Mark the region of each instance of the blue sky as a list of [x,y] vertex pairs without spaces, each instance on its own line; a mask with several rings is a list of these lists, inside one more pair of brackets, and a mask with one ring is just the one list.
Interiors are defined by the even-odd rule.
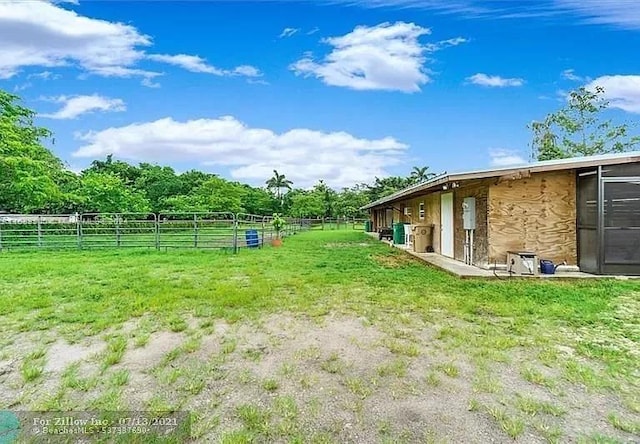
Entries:
[[640,57],[634,56],[640,48],[640,3],[634,0],[544,0],[535,2],[467,0],[357,0],[234,2],[200,1],[82,1],[75,3],[0,0],[0,88],[22,95],[26,105],[40,112],[38,123],[55,131],[53,150],[75,170],[109,154],[128,161],[168,164],[180,172],[194,167],[247,183],[262,184],[275,168],[304,188],[322,179],[337,188],[371,180],[376,176],[408,174],[412,166],[429,166],[433,172],[465,170],[528,161],[531,136],[525,125],[563,106],[563,93],[579,86],[603,85],[613,107],[610,117],[621,122],[640,120]]

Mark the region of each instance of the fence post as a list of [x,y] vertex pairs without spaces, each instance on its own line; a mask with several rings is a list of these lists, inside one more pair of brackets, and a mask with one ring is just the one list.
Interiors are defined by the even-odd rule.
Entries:
[[116,214],[116,227],[115,225],[116,231],[116,246],[119,247],[121,246],[121,242],[120,225],[120,215],[118,214]]
[[155,238],[155,246],[156,250],[160,250],[160,241],[159,237],[160,231],[160,213],[158,214],[152,213],[154,214]]
[[0,252],[1,252],[3,247],[2,244],[2,228],[3,224],[4,223],[0,222]]
[[42,246],[42,235],[41,220],[41,216],[38,216],[37,223],[37,234],[38,244],[38,248],[41,248]]
[[238,226],[237,222],[236,217],[237,216],[233,215],[233,224],[234,228],[233,233],[233,252],[236,253],[238,252]]
[[197,248],[198,246],[198,230],[197,219],[197,215],[195,212],[193,216],[194,230],[194,248]]
[[77,243],[78,249],[82,249],[82,228],[81,223],[82,219],[82,215],[81,213],[77,216],[76,221],[76,227]]

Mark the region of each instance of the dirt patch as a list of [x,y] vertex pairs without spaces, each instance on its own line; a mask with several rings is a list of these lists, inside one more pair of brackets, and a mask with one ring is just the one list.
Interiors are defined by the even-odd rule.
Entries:
[[148,370],[158,364],[167,353],[181,345],[185,338],[185,335],[181,333],[163,332],[156,332],[150,335],[149,342],[143,347],[133,348],[129,348],[122,359],[122,365],[127,368],[137,370]]
[[77,344],[70,344],[63,340],[59,340],[50,346],[47,352],[47,359],[44,371],[46,372],[61,373],[68,366],[76,362],[88,359],[98,353],[104,348],[103,344],[96,342],[85,345]]
[[364,243],[366,242],[358,243],[336,242],[332,242],[330,243],[326,243],[325,246],[327,248],[343,248],[364,247],[369,247],[375,244],[371,243]]
[[[578,441],[581,437],[598,434],[627,442],[636,442],[638,437],[614,427],[607,419],[609,412],[622,412],[634,421],[638,415],[629,411],[613,393],[589,389],[563,379],[561,363],[555,368],[546,367],[536,360],[535,350],[517,346],[507,351],[508,363],[478,357],[453,340],[456,334],[477,333],[469,323],[440,319],[438,324],[407,315],[373,325],[365,319],[343,316],[307,317],[280,314],[231,324],[213,319],[203,336],[191,331],[176,333],[161,331],[152,333],[146,346],[136,348],[130,340],[121,362],[103,371],[81,365],[80,371],[99,379],[96,387],[74,397],[77,409],[87,408],[105,392],[120,390],[120,408],[191,410],[195,415],[193,434],[197,442],[218,442],[229,433],[246,433],[260,442],[286,442],[296,439],[352,443],[371,442],[434,442],[505,443],[514,442]],[[100,345],[69,345],[58,340],[47,353],[68,355],[48,367],[53,376],[77,360],[88,361]],[[4,405],[29,406],[20,402],[20,384],[0,397]],[[530,381],[523,376],[522,368],[533,368],[542,380],[554,381],[553,387]],[[119,371],[128,371],[128,381],[120,388],[104,385]],[[41,387],[56,393],[57,377],[28,386],[34,391]],[[10,366],[11,374],[19,374],[19,360]]]
[[404,267],[408,265],[416,264],[416,260],[413,258],[405,254],[391,254],[387,255],[374,255],[373,258],[375,262],[386,268],[400,268]]

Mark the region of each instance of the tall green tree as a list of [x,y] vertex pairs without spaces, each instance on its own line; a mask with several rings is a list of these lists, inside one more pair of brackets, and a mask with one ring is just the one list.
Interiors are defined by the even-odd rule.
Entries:
[[390,176],[392,177],[380,178],[376,177],[374,183],[370,185],[367,185],[368,193],[370,201],[374,201],[389,195],[406,187],[411,185],[411,180],[405,177],[397,176]]
[[242,186],[245,192],[243,200],[243,208],[245,213],[259,215],[271,215],[276,212],[281,211],[281,206],[279,201],[275,199],[273,194],[262,188],[251,187],[251,186],[244,184]]
[[546,116],[542,121],[534,121],[529,126],[533,134],[532,143],[532,157],[538,160],[545,160],[621,152],[630,150],[640,143],[640,137],[631,135],[627,123],[617,125],[603,117],[603,113],[609,108],[609,103],[604,97],[604,89],[600,86],[591,91],[583,87],[569,93],[566,106],[559,110]]
[[122,179],[127,186],[134,185],[136,181],[140,176],[141,172],[140,168],[123,161],[117,160],[113,161],[113,155],[111,154],[106,156],[105,160],[94,160],[88,168],[82,171],[84,174],[93,172],[98,173],[111,173]]
[[350,217],[364,217],[367,213],[361,211],[360,208],[370,202],[366,187],[363,185],[357,185],[349,188],[343,188],[340,193],[337,194],[335,206],[334,206],[336,215]]
[[279,174],[277,170],[273,169],[274,175],[266,181],[267,189],[268,189],[274,192],[278,200],[282,204],[282,190],[291,190],[291,186],[293,182],[287,179],[284,174]]
[[19,97],[0,90],[0,191],[0,211],[15,212],[53,212],[63,206],[66,198],[59,184],[70,179],[63,163],[48,149],[43,146],[42,142],[52,136],[49,130],[34,125],[35,112],[19,104]]
[[337,199],[337,195],[335,191],[328,186],[323,180],[319,180],[318,184],[314,185],[313,193],[317,194],[321,200],[323,204],[324,211],[323,212],[323,217],[334,217],[338,215],[335,212],[335,203]]
[[323,196],[315,191],[296,190],[292,193],[291,202],[291,206],[289,212],[290,215],[296,217],[304,217],[317,218],[325,216],[325,204]]
[[420,183],[426,181],[437,175],[434,173],[428,172],[429,168],[428,166],[420,167],[414,166],[410,174],[409,179],[414,184]]
[[182,190],[182,182],[171,167],[165,166],[154,165],[146,163],[141,163],[139,167],[140,174],[135,183],[135,188],[143,192],[149,201],[153,212],[161,212],[165,207],[165,200],[173,196],[179,195]]
[[150,203],[144,194],[126,185],[122,179],[113,173],[106,173],[90,172],[83,175],[77,194],[80,198],[79,211],[87,213],[145,213],[150,211],[151,207]]
[[180,194],[186,195],[192,192],[191,191],[196,189],[208,180],[216,176],[215,174],[207,173],[192,169],[183,173],[179,175],[180,187]]
[[243,202],[245,198],[246,192],[245,188],[240,184],[217,177],[212,177],[203,183],[188,195],[180,195],[168,197],[164,202],[164,210],[170,211],[187,212],[244,212]]

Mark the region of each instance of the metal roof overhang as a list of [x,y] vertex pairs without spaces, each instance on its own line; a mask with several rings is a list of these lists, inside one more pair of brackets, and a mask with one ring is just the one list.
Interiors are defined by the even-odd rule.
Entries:
[[616,164],[640,162],[640,151],[602,155],[545,161],[516,166],[512,166],[494,169],[472,171],[453,174],[444,174],[419,184],[413,185],[362,207],[360,209],[365,210],[380,206],[429,191],[441,190],[440,186],[453,182],[496,177],[511,177],[516,178],[526,176],[534,173],[578,169]]

